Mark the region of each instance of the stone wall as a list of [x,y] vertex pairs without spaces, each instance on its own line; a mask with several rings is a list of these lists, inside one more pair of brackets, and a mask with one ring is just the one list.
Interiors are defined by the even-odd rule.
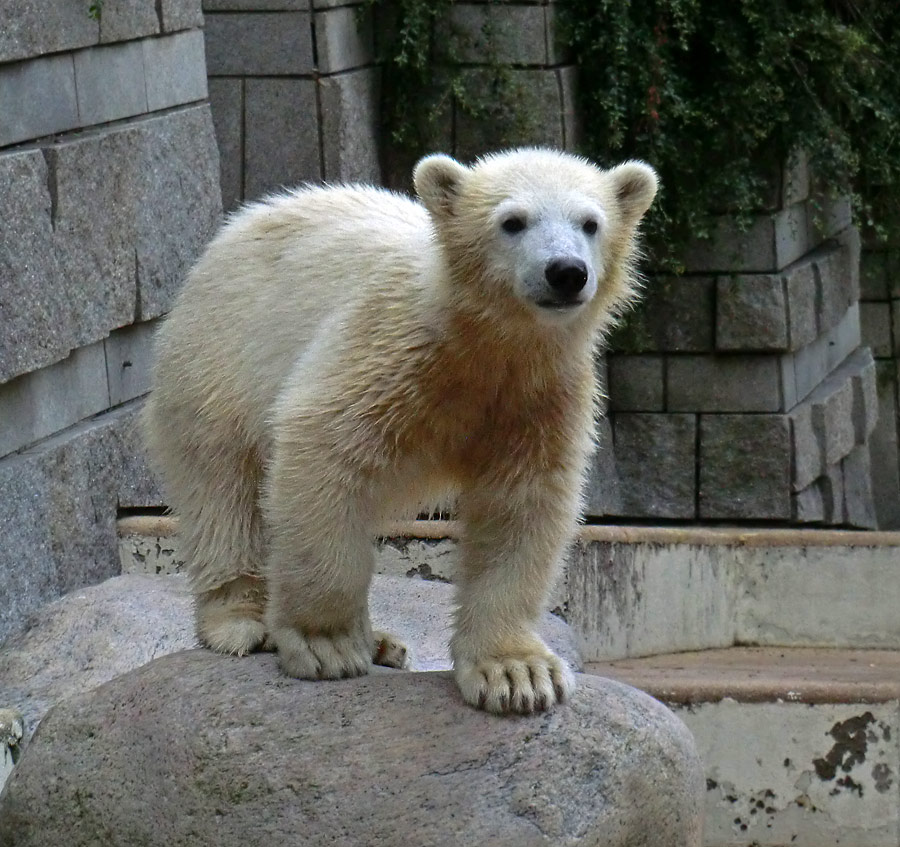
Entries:
[[378,71],[374,62],[371,11],[355,0],[204,0],[206,44],[209,79],[209,93],[220,151],[223,204],[227,210],[276,189],[306,181],[381,181],[378,159]]
[[870,237],[865,240],[861,258],[861,293],[860,314],[863,342],[870,346],[875,358],[879,412],[878,422],[871,439],[872,481],[879,527],[885,529],[900,529],[900,464],[898,460],[898,416],[900,393],[898,389],[898,357],[900,353],[900,218],[886,218],[887,226],[892,235],[886,242]]
[[800,160],[777,176],[770,207],[759,211],[748,232],[740,232],[732,218],[723,217],[711,242],[699,242],[685,255],[686,273],[680,277],[649,276],[646,299],[614,339],[609,357],[609,388],[622,507],[614,514],[634,518],[715,521],[771,521],[876,527],[871,485],[869,442],[877,417],[875,366],[869,349],[861,346],[859,290],[859,237],[851,222],[848,202],[812,197],[806,163]]
[[148,383],[149,344],[155,321],[168,309],[177,286],[218,222],[221,210],[216,149],[208,103],[199,0],[106,0],[99,22],[88,15],[89,3],[51,0],[6,0],[0,7],[0,304],[0,641],[21,625],[30,611],[63,592],[118,572],[115,520],[118,508],[160,504],[160,494],[141,456],[136,416]]

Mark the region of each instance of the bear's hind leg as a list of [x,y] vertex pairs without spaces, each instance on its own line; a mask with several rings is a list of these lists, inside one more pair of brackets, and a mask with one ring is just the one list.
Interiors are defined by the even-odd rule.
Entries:
[[373,664],[396,669],[405,669],[409,667],[409,652],[407,646],[396,637],[389,633],[382,631],[373,632],[374,646],[372,660]]
[[203,645],[222,653],[243,655],[264,647],[266,635],[263,619],[267,592],[261,569],[263,555],[262,524],[258,505],[259,463],[252,451],[227,453],[220,448],[214,462],[205,455],[184,456],[173,463],[166,480],[170,482],[173,509],[179,518],[179,533],[195,602],[195,621],[198,638]]

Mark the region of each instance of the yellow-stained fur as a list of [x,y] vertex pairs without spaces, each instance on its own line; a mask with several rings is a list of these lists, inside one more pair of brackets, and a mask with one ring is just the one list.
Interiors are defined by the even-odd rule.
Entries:
[[[634,233],[657,188],[654,174],[637,162],[605,172],[583,160],[552,151],[522,150],[484,158],[468,169],[444,156],[427,157],[416,167],[415,182],[421,203],[372,187],[305,188],[247,207],[232,218],[195,267],[157,341],[157,364],[145,421],[149,444],[180,522],[202,642],[219,651],[245,653],[271,643],[285,672],[295,677],[328,678],[365,673],[373,658],[400,665],[404,652],[387,636],[371,632],[366,597],[373,567],[373,537],[383,520],[456,494],[463,529],[458,621],[451,645],[456,677],[465,700],[495,712],[541,710],[566,697],[572,674],[533,631],[578,517],[582,477],[591,451],[596,394],[593,352],[617,312],[634,297]],[[550,260],[584,263],[586,286],[558,309],[546,304]]]

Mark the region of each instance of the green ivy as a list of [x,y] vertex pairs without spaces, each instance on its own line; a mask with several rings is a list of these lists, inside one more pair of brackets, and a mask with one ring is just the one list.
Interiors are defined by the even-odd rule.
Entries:
[[99,21],[101,18],[103,4],[104,0],[93,0],[89,6],[88,11],[88,16],[95,20]]
[[565,35],[579,68],[581,114],[585,129],[584,152],[602,163],[628,157],[644,158],[659,170],[663,188],[647,226],[658,264],[678,265],[677,256],[690,238],[708,236],[715,213],[731,211],[746,223],[754,210],[765,208],[773,190],[772,173],[799,150],[807,151],[811,170],[824,190],[852,192],[858,221],[877,228],[872,209],[881,206],[882,215],[891,215],[884,198],[897,197],[900,175],[900,4],[871,0],[573,0],[559,7],[565,12]]
[[[900,219],[900,3],[873,0],[569,0],[557,6],[564,41],[578,69],[584,154],[607,165],[632,156],[645,159],[659,170],[663,188],[647,225],[656,264],[677,269],[684,246],[691,238],[709,236],[715,215],[727,210],[746,224],[754,211],[765,208],[774,190],[771,176],[800,149],[806,152],[820,185],[833,192],[851,190],[858,221],[883,235],[883,221]],[[377,29],[383,66],[383,116],[390,145],[414,155],[444,146],[442,133],[449,108],[473,118],[490,120],[491,146],[500,147],[526,133],[530,116],[514,76],[488,54],[480,78],[455,62],[452,47],[437,34],[454,0],[368,0],[379,16]],[[490,32],[482,40],[490,46]]]

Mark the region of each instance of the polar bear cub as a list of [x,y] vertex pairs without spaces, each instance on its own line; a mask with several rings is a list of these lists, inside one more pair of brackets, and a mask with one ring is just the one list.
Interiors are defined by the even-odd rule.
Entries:
[[550,150],[524,149],[483,157],[468,167],[442,154],[423,158],[413,172],[418,201],[370,186],[306,187],[250,205],[233,216],[200,258],[158,336],[156,367],[145,419],[151,453],[159,465],[180,530],[196,604],[198,637],[212,649],[238,654],[273,646],[285,674],[310,680],[365,674],[373,661],[402,665],[403,649],[387,636],[372,633],[366,599],[374,565],[373,539],[385,520],[454,495],[462,525],[459,605],[451,647],[456,681],[466,702],[496,713],[541,711],[566,698],[572,673],[533,631],[579,517],[581,482],[591,452],[596,398],[594,352],[615,315],[635,297],[633,266],[636,230],[657,189],[656,176],[648,165],[632,161],[606,171],[580,158]]

